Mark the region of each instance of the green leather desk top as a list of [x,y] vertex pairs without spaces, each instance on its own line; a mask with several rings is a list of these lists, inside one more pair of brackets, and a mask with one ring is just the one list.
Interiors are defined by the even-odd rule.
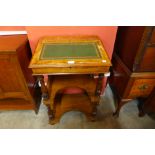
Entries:
[[101,57],[98,49],[95,43],[82,43],[78,42],[80,43],[58,43],[44,44],[41,52],[40,59],[42,60],[46,60],[63,59],[94,59],[99,58]]

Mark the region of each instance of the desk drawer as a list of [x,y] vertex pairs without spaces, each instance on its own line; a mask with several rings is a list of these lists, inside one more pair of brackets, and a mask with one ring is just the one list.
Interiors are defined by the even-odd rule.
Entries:
[[138,79],[134,80],[134,81],[130,91],[129,92],[128,98],[144,97],[147,97],[151,92],[155,86],[155,79]]

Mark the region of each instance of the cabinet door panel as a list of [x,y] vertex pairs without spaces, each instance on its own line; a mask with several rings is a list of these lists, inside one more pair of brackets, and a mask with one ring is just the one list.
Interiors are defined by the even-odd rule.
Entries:
[[12,54],[11,55],[7,55],[1,54],[0,57],[0,99],[9,98],[20,98],[27,99],[26,92],[24,92],[25,89],[24,84],[22,78],[20,74],[20,68],[18,68],[18,62],[16,56]]

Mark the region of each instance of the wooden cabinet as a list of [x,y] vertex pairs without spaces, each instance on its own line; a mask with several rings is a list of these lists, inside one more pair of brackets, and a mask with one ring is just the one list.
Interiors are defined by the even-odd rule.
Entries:
[[121,108],[124,104],[133,99],[138,98],[145,98],[149,96],[153,89],[155,85],[155,27],[137,27],[130,26],[126,27],[119,27],[117,33],[113,56],[112,59],[113,66],[112,69],[112,74],[109,80],[109,82],[116,95],[117,109],[115,113],[118,116]]
[[[16,35],[14,36],[0,36],[0,109],[2,110],[6,110],[27,109],[33,109],[37,111],[37,101],[39,104],[39,88],[34,77],[32,77],[31,73],[32,73],[30,69],[28,69],[28,65],[31,57],[31,51],[29,45],[28,40],[26,35]],[[38,97],[37,95],[36,93],[38,93]]]

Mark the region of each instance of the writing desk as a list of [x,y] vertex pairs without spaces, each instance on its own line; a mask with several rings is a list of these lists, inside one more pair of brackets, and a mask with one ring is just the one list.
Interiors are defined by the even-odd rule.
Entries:
[[[30,64],[29,67],[33,70],[33,75],[37,76],[40,81],[41,85],[42,95],[44,99],[44,103],[48,106],[50,122],[52,120],[56,120],[52,124],[58,121],[60,117],[65,111],[65,109],[59,116],[59,118],[55,118],[57,115],[56,109],[63,109],[61,108],[56,108],[56,104],[58,101],[65,104],[65,106],[72,102],[67,99],[71,99],[75,95],[65,98],[65,96],[62,96],[62,92],[63,88],[76,87],[80,88],[85,91],[90,101],[95,103],[98,102],[98,98],[100,94],[102,86],[102,79],[105,73],[109,72],[109,67],[112,65],[108,57],[101,41],[97,36],[51,36],[49,37],[44,37],[39,40],[38,44]],[[80,110],[81,104],[76,99],[80,97],[75,97],[77,102],[74,106],[70,104],[66,111],[73,110]],[[95,113],[94,108],[96,104],[93,104],[92,108],[88,108],[87,105],[85,109],[91,109],[86,113],[92,114],[90,113]],[[48,75],[48,81],[46,86],[43,77],[43,75]],[[63,99],[68,102],[66,103],[58,99]],[[98,79],[96,83],[94,77]],[[86,96],[82,98],[86,101]],[[61,93],[61,95],[56,95]],[[85,83],[82,82],[85,81]],[[82,105],[85,106],[85,104]]]

